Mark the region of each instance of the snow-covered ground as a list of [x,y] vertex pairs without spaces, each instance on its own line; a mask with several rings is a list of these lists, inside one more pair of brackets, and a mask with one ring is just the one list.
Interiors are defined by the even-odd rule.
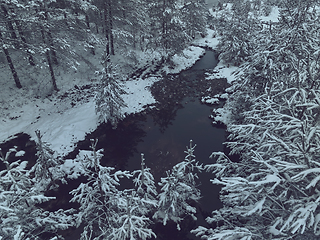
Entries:
[[[6,141],[12,136],[18,133],[23,132],[29,134],[34,140],[36,137],[35,132],[38,128],[43,135],[43,140],[51,144],[51,148],[60,155],[64,155],[73,150],[77,142],[84,139],[86,134],[94,130],[99,125],[98,118],[95,112],[94,89],[90,90],[86,90],[86,83],[92,85],[98,81],[89,79],[82,74],[68,75],[61,73],[57,84],[64,87],[61,91],[50,96],[34,98],[34,89],[28,88],[18,89],[4,81],[10,74],[7,69],[0,77],[0,85],[3,86],[0,98],[2,103],[0,119],[0,142]],[[156,102],[150,91],[150,86],[156,81],[161,79],[154,76],[146,79],[138,79],[124,82],[124,90],[128,93],[122,96],[127,106],[123,110],[124,113],[129,114],[143,111],[145,106]],[[175,68],[171,69],[165,66],[164,69],[171,73],[177,73],[184,69],[191,67],[200,57],[204,52],[203,48],[195,47],[190,47],[185,50],[183,55],[174,56]],[[72,83],[62,85],[62,80],[67,78]]]

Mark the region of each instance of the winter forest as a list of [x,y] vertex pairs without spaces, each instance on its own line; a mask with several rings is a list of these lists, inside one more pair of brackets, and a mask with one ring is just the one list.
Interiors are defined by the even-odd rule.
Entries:
[[320,76],[320,0],[42,0],[0,0],[0,240],[88,240],[203,239],[207,240],[318,239],[320,234],[320,160]]

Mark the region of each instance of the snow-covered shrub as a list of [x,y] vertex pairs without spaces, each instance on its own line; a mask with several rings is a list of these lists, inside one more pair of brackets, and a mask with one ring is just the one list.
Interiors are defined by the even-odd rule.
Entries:
[[45,233],[52,233],[57,236],[56,231],[59,229],[65,229],[73,225],[73,218],[70,211],[59,210],[55,212],[49,212],[37,207],[37,204],[48,201],[55,198],[45,196],[41,189],[38,188],[37,181],[35,178],[31,178],[30,175],[26,169],[27,162],[16,161],[12,162],[8,162],[9,153],[4,156],[0,153],[0,159],[6,167],[0,171],[0,236],[6,239],[41,239],[41,235]]
[[[71,191],[73,197],[70,201],[80,203],[80,211],[76,215],[77,226],[84,224],[85,226],[80,239],[100,239],[100,238],[117,240],[136,239],[147,239],[156,236],[149,227],[152,222],[148,215],[155,208],[157,203],[155,200],[156,190],[154,184],[153,178],[149,168],[144,167],[144,159],[142,155],[142,170],[134,171],[133,175],[126,171],[116,171],[111,167],[105,167],[100,164],[100,160],[102,156],[101,150],[96,150],[97,141],[92,141],[92,151],[87,151],[86,155],[81,154],[76,158],[81,159],[82,172],[89,180],[85,183],[81,183],[77,189]],[[125,177],[129,178],[136,174],[134,182],[138,189],[137,191],[133,189],[125,190],[121,191],[116,188],[120,185],[119,178]]]
[[192,141],[191,139],[189,148],[187,147],[186,155],[185,160],[175,165],[171,171],[167,171],[167,177],[161,178],[161,182],[159,184],[161,187],[161,192],[158,196],[159,201],[158,204],[158,209],[153,217],[161,221],[165,225],[170,220],[176,222],[179,230],[179,223],[185,215],[191,215],[195,219],[196,209],[191,203],[200,200],[200,191],[196,187],[196,180],[198,177],[195,170],[201,170],[202,166],[198,164],[193,153],[196,145],[192,146]]
[[119,216],[113,220],[112,229],[109,237],[112,239],[126,240],[127,239],[142,239],[144,240],[156,236],[149,227],[152,222],[149,217],[152,212],[156,209],[157,205],[156,197],[157,193],[153,176],[149,168],[145,166],[144,154],[141,154],[141,170],[135,170],[132,174],[134,178],[133,181],[136,189],[127,189],[123,191],[119,191],[112,199],[113,206]]
[[155,185],[154,178],[151,172],[151,169],[146,166],[145,161],[144,155],[145,154],[141,153],[141,170],[136,170],[132,173],[134,177],[133,181],[137,190],[136,190],[138,194],[146,199],[150,200],[154,200],[157,195],[157,190]]

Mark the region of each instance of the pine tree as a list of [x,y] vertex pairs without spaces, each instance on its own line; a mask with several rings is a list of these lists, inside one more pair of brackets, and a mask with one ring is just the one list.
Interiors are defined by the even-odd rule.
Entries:
[[205,35],[206,31],[207,16],[206,11],[206,4],[204,0],[192,0],[194,1],[189,1],[185,2],[181,10],[183,14],[182,18],[183,20],[186,24],[184,31],[186,36],[191,37],[191,39],[193,39],[197,36]]
[[105,167],[100,164],[100,160],[102,156],[101,151],[96,151],[97,141],[92,140],[92,151],[90,155],[87,155],[81,159],[80,158],[84,174],[87,178],[87,182],[79,185],[77,189],[72,190],[71,193],[73,197],[70,202],[77,202],[80,204],[79,213],[76,214],[76,223],[78,228],[83,223],[85,226],[80,239],[82,240],[90,238],[96,239],[101,238],[106,238],[112,234],[112,230],[120,215],[117,208],[118,208],[119,201],[125,201],[121,198],[120,200],[120,193],[117,187],[119,184],[119,178],[126,177],[128,178],[132,176],[126,171],[114,171],[114,168],[110,167]]
[[124,115],[121,109],[126,106],[121,96],[121,95],[126,93],[122,88],[121,84],[119,83],[119,79],[115,71],[112,67],[110,60],[110,56],[108,54],[103,62],[105,66],[103,75],[101,79],[101,89],[96,98],[96,111],[100,116],[101,119],[106,122],[110,121],[111,125],[116,128],[118,122],[124,118]]
[[231,13],[228,9],[223,11],[218,15],[214,21],[216,22],[216,28],[221,35],[221,39],[217,47],[220,53],[219,59],[231,64],[238,66],[249,59],[250,56],[254,53],[256,45],[259,43],[259,36],[263,35],[261,24],[253,10],[251,8],[249,1],[235,1],[232,6],[232,10]]
[[150,205],[154,205],[154,201],[151,201],[139,196],[135,190],[125,190],[114,198],[114,204],[116,207],[118,215],[114,222],[110,238],[114,240],[118,239],[120,240],[133,239],[140,239],[145,240],[152,237],[156,237],[155,233],[150,229],[148,227],[152,222],[146,214],[151,210]]
[[150,200],[154,200],[157,195],[157,192],[153,176],[150,168],[146,167],[145,161],[143,152],[142,154],[141,152],[141,170],[136,170],[132,173],[134,178],[133,181],[137,190],[136,190],[138,194],[146,199]]
[[[203,15],[205,15],[204,8],[204,2],[195,0],[188,2],[169,0],[163,0],[155,2],[153,1],[148,1],[148,6],[150,18],[150,26],[152,38],[150,39],[152,48],[157,49],[162,55],[165,61],[170,59],[174,54],[179,53],[191,42],[195,34],[204,30],[205,23]],[[195,24],[190,24],[193,20]]]
[[153,217],[154,218],[161,221],[165,226],[170,219],[176,223],[177,223],[177,228],[180,230],[179,222],[183,219],[184,216],[189,215],[196,219],[195,215],[196,211],[196,207],[192,206],[191,204],[198,201],[200,198],[200,191],[196,187],[196,180],[198,177],[194,170],[201,170],[202,166],[197,163],[193,153],[196,145],[192,146],[192,141],[191,139],[189,149],[187,146],[186,156],[184,160],[173,167],[171,171],[167,171],[167,177],[161,178],[161,182],[159,184],[161,187],[161,192],[158,197],[158,208],[156,212]]
[[42,141],[42,136],[39,130],[35,131],[37,138],[38,142],[37,143],[37,160],[35,164],[30,171],[30,173],[34,174],[34,176],[37,182],[38,187],[47,190],[48,190],[55,185],[54,184],[57,179],[56,179],[60,172],[59,167],[61,163],[61,159],[60,159],[56,156],[54,156],[54,151],[50,148],[48,143]]

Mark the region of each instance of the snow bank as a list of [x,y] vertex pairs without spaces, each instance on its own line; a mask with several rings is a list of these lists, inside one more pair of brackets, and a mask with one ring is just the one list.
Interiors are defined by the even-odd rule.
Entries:
[[230,84],[234,81],[236,77],[235,72],[240,68],[233,66],[229,66],[222,62],[219,62],[217,66],[214,68],[212,72],[206,73],[206,80],[210,80],[221,79],[226,78],[228,83]]
[[[0,141],[5,141],[11,136],[20,132],[24,132],[30,135],[32,139],[36,139],[35,131],[38,129],[43,135],[43,140],[51,144],[51,148],[60,155],[64,155],[73,150],[77,142],[84,139],[86,134],[94,130],[99,125],[98,118],[95,112],[95,102],[92,96],[86,103],[82,103],[73,107],[71,106],[70,102],[59,101],[57,98],[47,99],[38,99],[33,102],[17,107],[7,116],[0,116]],[[143,111],[145,105],[154,103],[155,101],[149,89],[152,84],[160,79],[155,78],[143,79],[125,82],[124,89],[129,93],[123,96],[124,100],[128,107],[122,110],[128,114]]]
[[172,74],[181,72],[181,71],[189,68],[205,53],[205,49],[199,47],[191,46],[189,47],[183,51],[183,54],[177,54],[173,56],[172,61],[174,64],[174,68],[171,68],[167,66],[164,66],[162,70],[166,73],[168,74],[170,73]]
[[214,124],[223,123],[224,125],[228,125],[229,121],[230,123],[231,115],[231,111],[229,109],[223,108],[216,108],[218,109],[213,109],[213,115],[209,116],[214,120],[213,123]]
[[214,105],[215,104],[219,104],[220,100],[217,98],[206,97],[202,97],[201,100],[202,103],[210,104]]
[[[93,100],[92,100],[87,103],[69,109],[62,113],[56,112],[55,111],[54,105],[50,107],[48,103],[42,104],[39,100],[39,103],[35,105],[24,105],[21,109],[21,114],[16,120],[9,120],[2,117],[1,120],[2,124],[0,126],[0,140],[5,140],[10,136],[20,132],[24,132],[30,135],[32,139],[36,139],[35,131],[39,129],[43,135],[43,140],[51,144],[52,149],[61,154],[63,154],[73,150],[75,142],[84,139],[86,132],[91,131],[97,127],[97,117],[95,113],[95,106]],[[39,105],[42,107],[39,109]]]
[[135,113],[143,111],[145,106],[148,104],[152,104],[156,102],[151,93],[150,90],[149,90],[153,83],[160,80],[160,78],[155,77],[151,77],[143,80],[141,79],[126,82],[124,90],[128,93],[122,97],[127,105],[127,107],[123,108],[123,113]]

